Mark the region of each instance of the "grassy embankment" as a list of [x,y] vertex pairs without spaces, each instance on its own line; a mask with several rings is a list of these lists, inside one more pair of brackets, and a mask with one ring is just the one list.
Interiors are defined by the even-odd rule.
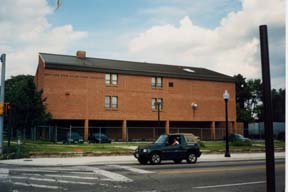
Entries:
[[[47,141],[36,141],[26,140],[23,144],[21,150],[21,157],[50,156],[76,156],[74,155],[82,156],[107,155],[111,155],[132,154],[134,148],[140,145],[145,145],[150,143],[137,143],[133,142],[129,143],[123,143],[101,144],[86,144],[88,143],[80,144],[67,144],[55,143]],[[252,141],[252,146],[235,146],[230,144],[230,152],[261,152],[265,151],[265,145],[264,141]],[[217,153],[225,151],[225,141],[201,141],[201,150],[205,153]],[[0,159],[6,159],[17,158],[17,150],[16,141],[12,141],[9,154],[7,151],[7,142],[4,142],[4,155]],[[274,141],[275,151],[285,151],[285,142]]]

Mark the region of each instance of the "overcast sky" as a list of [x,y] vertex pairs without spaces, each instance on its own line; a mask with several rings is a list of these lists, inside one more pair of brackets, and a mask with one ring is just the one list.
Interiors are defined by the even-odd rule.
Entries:
[[56,0],[0,0],[0,53],[7,53],[7,78],[20,74],[35,74],[38,63],[38,52],[74,55],[77,50],[85,50],[89,57],[138,61],[198,67],[202,67],[232,76],[239,73],[248,78],[261,78],[261,68],[259,46],[259,25],[264,24],[268,25],[272,88],[285,88],[285,0],[279,0],[63,0],[60,8],[55,11]]

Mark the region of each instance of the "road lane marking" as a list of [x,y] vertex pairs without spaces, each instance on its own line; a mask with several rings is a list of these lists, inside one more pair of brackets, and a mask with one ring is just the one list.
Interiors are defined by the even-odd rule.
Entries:
[[93,168],[93,173],[94,171],[97,175],[98,174],[102,175],[106,177],[110,180],[113,181],[126,182],[130,182],[134,181],[130,179],[129,178],[117,173],[112,172],[96,168]]
[[152,171],[149,171],[145,170],[132,167],[128,166],[116,165],[107,165],[110,167],[123,169],[133,172],[138,173],[145,174],[156,173]]
[[255,181],[257,182],[253,182],[239,183],[230,184],[216,185],[207,186],[193,187],[196,189],[202,189],[215,188],[228,187],[235,186],[248,185],[259,184],[263,184],[267,182],[263,181]]
[[23,179],[27,180],[40,181],[53,182],[62,183],[77,184],[89,185],[93,185],[96,183],[84,182],[75,181],[59,180],[54,179],[42,178],[29,177],[15,176],[11,176],[12,179]]
[[129,179],[129,178],[117,173],[112,172],[104,170],[97,168],[85,166],[81,166],[80,168],[82,168],[86,170],[90,170],[99,175],[101,175],[107,178],[108,179],[101,179],[104,180],[110,181],[125,182],[133,182],[133,180]]
[[89,177],[83,176],[79,176],[65,175],[57,175],[47,174],[44,176],[51,177],[59,177],[70,178],[79,179],[94,180],[98,180],[99,178],[95,176],[96,177]]
[[[99,180],[99,178],[95,176],[95,177],[78,176],[68,175],[61,175],[47,174],[43,175],[37,174],[23,174],[21,175],[30,176],[41,176],[52,177],[67,178],[79,179],[94,180]],[[93,174],[95,175],[94,172]]]
[[[163,171],[159,171],[159,174],[167,174],[165,175],[174,174],[182,174],[199,173],[206,173],[219,172],[236,171],[256,170],[266,169],[264,165],[258,165],[260,166],[256,166],[236,167],[228,167],[214,168],[196,169],[192,169],[186,170],[188,169],[182,170],[173,170]],[[284,165],[278,165],[277,168],[284,167],[286,166]]]
[[50,186],[46,185],[31,184],[19,182],[15,182],[12,184],[17,185],[18,185],[30,187],[40,188],[55,189],[60,189],[63,187],[54,186],[48,185]]
[[1,179],[8,178],[9,173],[9,169],[1,168],[0,169],[0,177]]
[[20,168],[18,169],[10,169],[10,171],[14,171],[19,172],[21,171],[26,172],[43,172],[56,173],[57,171],[48,170],[34,169],[24,169]]
[[44,171],[44,170],[53,171],[75,171],[78,169],[74,168],[63,168],[59,167],[55,168],[52,167],[48,168],[39,168]]
[[93,172],[82,172],[78,171],[80,172],[76,171],[78,172],[69,172],[69,174],[76,174],[89,175],[97,175]]

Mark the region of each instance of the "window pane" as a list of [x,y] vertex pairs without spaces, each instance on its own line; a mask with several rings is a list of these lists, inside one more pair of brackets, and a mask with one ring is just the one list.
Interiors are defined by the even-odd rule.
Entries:
[[157,77],[157,87],[162,87],[162,77]]
[[[162,98],[158,98],[157,101],[159,104],[160,102],[159,109],[162,110],[163,108],[163,99]],[[158,106],[157,105],[157,107],[158,107]]]
[[152,77],[151,82],[152,87],[156,87],[156,77]]
[[105,108],[110,108],[110,96],[105,96]]
[[112,96],[112,108],[118,108],[118,97],[116,96]]
[[156,109],[156,98],[152,98],[152,109]]
[[105,84],[108,85],[110,84],[110,74],[105,74]]
[[113,85],[117,85],[118,79],[118,78],[117,74],[112,74],[112,83]]

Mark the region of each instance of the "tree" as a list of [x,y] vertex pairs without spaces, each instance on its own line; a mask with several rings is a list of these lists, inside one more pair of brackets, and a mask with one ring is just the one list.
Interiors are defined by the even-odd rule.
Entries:
[[19,75],[5,81],[5,101],[10,103],[11,107],[12,119],[12,127],[21,131],[25,135],[26,131],[29,128],[33,127],[37,125],[43,124],[51,119],[51,114],[46,112],[46,108],[44,104],[46,99],[42,97],[42,91],[37,91],[34,82],[34,76],[28,75]]
[[255,114],[255,110],[258,103],[260,96],[261,98],[261,93],[260,89],[261,85],[260,80],[256,79],[257,80],[248,80],[248,81],[240,74],[234,76],[235,80],[236,88],[236,103],[237,117],[237,121],[239,121],[247,123],[253,121],[254,121],[255,117],[257,114]]
[[[237,121],[245,122],[246,123],[256,121],[264,121],[264,116],[263,111],[264,113],[263,103],[262,84],[260,79],[249,79],[247,80],[240,74],[234,76],[235,80],[236,88],[236,103],[237,117]],[[279,91],[274,89],[271,91],[272,103],[272,111],[273,121],[285,121],[285,90],[279,89]]]

